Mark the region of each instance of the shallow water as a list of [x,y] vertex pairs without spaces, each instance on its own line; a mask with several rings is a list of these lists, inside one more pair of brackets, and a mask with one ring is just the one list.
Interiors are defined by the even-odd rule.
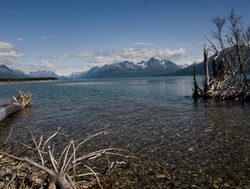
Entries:
[[[192,77],[161,77],[157,78],[143,78],[76,81],[37,83],[0,84],[0,102],[8,100],[20,90],[30,91],[33,95],[33,106],[6,119],[0,123],[0,140],[4,140],[11,126],[17,128],[25,126],[31,128],[35,133],[46,134],[53,132],[59,127],[71,138],[79,138],[100,131],[110,131],[108,144],[117,147],[126,148],[141,159],[147,169],[145,178],[141,179],[141,188],[217,188],[250,187],[250,103],[209,100],[201,100],[195,101],[190,97],[192,93]],[[14,134],[19,137],[25,138],[26,134],[19,131]],[[103,143],[100,138],[99,144]]]

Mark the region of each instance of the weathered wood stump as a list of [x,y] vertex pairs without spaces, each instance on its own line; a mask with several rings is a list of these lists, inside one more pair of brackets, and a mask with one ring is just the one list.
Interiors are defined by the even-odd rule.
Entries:
[[[194,82],[193,97],[196,98],[200,97],[207,98],[237,100],[241,101],[250,100],[250,81],[248,77],[250,66],[250,26],[244,29],[241,19],[243,18],[235,14],[234,10],[231,11],[227,18],[216,17],[212,19],[212,22],[215,26],[215,30],[211,30],[212,34],[213,40],[208,40],[211,46],[207,48],[204,46],[203,54],[204,58],[204,77],[203,86],[201,90],[197,84],[194,71]],[[209,63],[212,68],[212,72],[209,72]],[[227,30],[223,32],[224,26],[228,26]],[[213,53],[211,57],[208,56],[209,52]]]

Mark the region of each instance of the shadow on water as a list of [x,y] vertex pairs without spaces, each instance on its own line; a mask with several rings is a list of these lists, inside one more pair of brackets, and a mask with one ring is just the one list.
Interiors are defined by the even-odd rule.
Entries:
[[[0,122],[0,131],[1,135],[0,139],[0,143],[4,142],[4,141],[8,135],[12,127],[13,127],[19,122],[25,121],[25,119],[28,119],[31,114],[32,110],[31,106],[26,108],[20,111],[9,116]],[[25,126],[28,127],[28,125]]]

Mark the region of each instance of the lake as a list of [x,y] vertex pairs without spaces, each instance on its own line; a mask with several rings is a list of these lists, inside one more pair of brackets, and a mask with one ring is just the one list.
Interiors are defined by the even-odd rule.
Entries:
[[93,80],[40,82],[29,82],[6,84],[0,84],[0,102],[6,102],[20,90],[30,91],[33,95],[32,107],[11,116],[0,123],[0,136],[1,142],[5,139],[10,128],[14,125],[14,136],[24,138],[28,137],[26,133],[21,131],[20,127],[29,127],[36,133],[46,135],[61,127],[64,134],[71,138],[81,138],[100,131],[107,131],[111,134],[105,139],[98,138],[96,142],[102,146],[108,145],[127,149],[135,155],[140,158],[146,170],[144,176],[136,176],[138,182],[129,188],[239,188],[250,187],[250,102],[239,102],[195,99],[191,99],[193,77],[156,77],[154,78],[140,78]]

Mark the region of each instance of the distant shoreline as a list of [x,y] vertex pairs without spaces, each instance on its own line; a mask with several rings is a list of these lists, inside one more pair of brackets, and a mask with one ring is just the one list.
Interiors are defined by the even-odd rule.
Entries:
[[0,78],[0,83],[7,83],[11,82],[11,83],[26,81],[53,81],[58,79],[54,77],[45,77],[43,78]]

